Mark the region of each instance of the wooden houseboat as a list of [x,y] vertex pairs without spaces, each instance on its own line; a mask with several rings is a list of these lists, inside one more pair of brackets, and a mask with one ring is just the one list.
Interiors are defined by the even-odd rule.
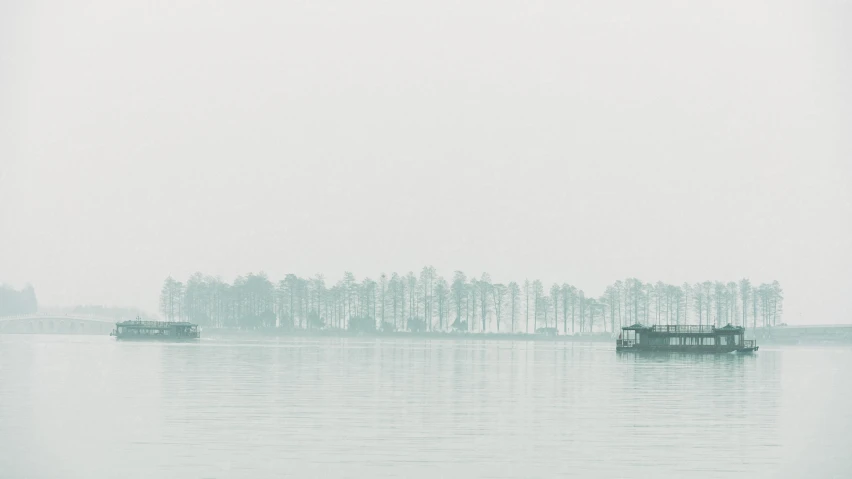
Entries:
[[630,326],[622,327],[622,332],[616,342],[616,352],[640,352],[651,351],[701,353],[751,353],[757,351],[758,347],[755,340],[744,340],[745,328],[729,324],[720,328],[710,325],[659,325],[647,326],[639,324],[635,324]]
[[144,321],[137,317],[136,320],[116,323],[116,327],[110,336],[115,336],[117,340],[166,341],[182,341],[195,340],[200,338],[200,331],[197,325],[189,322],[178,322]]

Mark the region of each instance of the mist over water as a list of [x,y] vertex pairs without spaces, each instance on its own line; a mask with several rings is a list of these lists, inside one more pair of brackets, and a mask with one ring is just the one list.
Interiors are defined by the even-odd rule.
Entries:
[[845,477],[852,468],[852,414],[844,402],[852,393],[852,387],[842,374],[852,366],[852,350],[827,348],[762,348],[757,356],[614,355],[611,344],[401,339],[305,338],[247,341],[205,339],[195,344],[117,343],[106,337],[0,335],[0,471],[9,478],[99,478],[446,477]]
[[852,323],[852,304],[841,299],[852,287],[852,135],[851,3],[839,1],[691,3],[673,6],[670,1],[514,2],[436,0],[415,4],[377,0],[341,3],[279,1],[126,3],[111,0],[0,2],[0,281],[19,289],[31,282],[42,306],[106,305],[157,311],[157,293],[166,275],[183,280],[198,270],[231,283],[237,276],[264,271],[272,278],[326,274],[331,285],[347,270],[361,278],[432,265],[448,278],[457,269],[477,276],[486,271],[498,282],[540,279],[546,284],[567,281],[597,298],[616,277],[668,283],[750,279],[756,285],[778,279],[787,293],[785,312],[794,323]]
[[[846,299],[852,289],[852,0],[676,2],[658,0],[353,2],[254,0],[235,2],[23,1],[0,1],[0,479],[531,478],[852,478],[852,302]],[[615,345],[621,326],[685,324],[674,340],[716,342],[716,348],[761,344],[756,355],[636,355],[618,353],[671,345],[672,337],[637,328]],[[152,324],[155,319],[192,322],[188,325]]]

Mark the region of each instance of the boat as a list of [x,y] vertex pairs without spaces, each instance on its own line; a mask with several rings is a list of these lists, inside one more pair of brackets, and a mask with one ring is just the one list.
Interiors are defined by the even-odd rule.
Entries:
[[616,342],[616,352],[676,352],[717,354],[728,353],[749,354],[758,351],[759,347],[754,340],[748,340],[744,338],[745,328],[729,324],[718,328],[712,325],[656,325],[648,326],[637,323],[630,326],[621,327],[622,332]]
[[156,341],[190,341],[200,339],[200,330],[197,324],[186,322],[145,321],[137,317],[136,320],[126,321],[116,323],[116,328],[109,334],[119,340]]

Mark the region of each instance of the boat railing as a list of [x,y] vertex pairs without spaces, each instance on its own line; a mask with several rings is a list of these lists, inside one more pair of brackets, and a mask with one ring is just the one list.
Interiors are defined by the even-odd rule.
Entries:
[[166,328],[175,326],[194,327],[198,325],[186,322],[155,321],[137,320],[132,320],[116,323],[120,326],[125,327],[163,328]]
[[653,332],[694,334],[707,333],[711,333],[715,330],[715,326],[703,325],[655,325],[651,328]]
[[623,348],[630,347],[634,347],[637,341],[633,340],[625,339],[619,339],[621,340],[617,340],[617,347],[621,347]]
[[756,346],[756,340],[744,340],[743,343],[743,347],[746,348],[752,348]]

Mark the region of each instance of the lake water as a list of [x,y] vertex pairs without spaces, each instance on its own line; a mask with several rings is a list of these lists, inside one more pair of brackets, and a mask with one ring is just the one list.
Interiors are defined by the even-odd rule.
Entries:
[[290,339],[249,341],[203,340],[195,344],[117,343],[110,337],[0,335],[0,478],[151,478],[408,477],[412,478],[657,477],[852,477],[852,348],[763,348],[755,356],[647,356],[617,355],[612,344],[537,342],[377,339]]

